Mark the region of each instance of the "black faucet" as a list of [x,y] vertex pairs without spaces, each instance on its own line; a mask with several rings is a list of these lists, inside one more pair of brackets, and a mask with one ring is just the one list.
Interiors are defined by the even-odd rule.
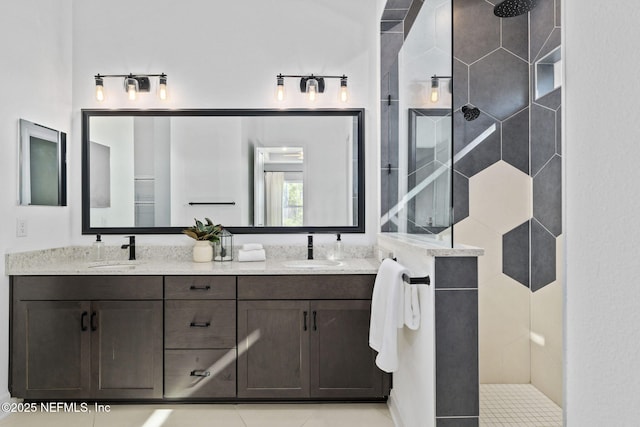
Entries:
[[135,260],[135,236],[127,236],[129,239],[129,244],[123,244],[120,249],[129,249],[129,260]]
[[313,237],[312,235],[308,235],[308,246],[307,244],[308,258],[306,259],[312,260],[313,258]]

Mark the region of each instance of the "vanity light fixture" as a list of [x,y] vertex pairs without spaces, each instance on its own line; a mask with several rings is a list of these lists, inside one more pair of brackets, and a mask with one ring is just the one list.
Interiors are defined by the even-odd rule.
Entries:
[[102,76],[99,74],[95,76],[96,94],[96,99],[100,102],[104,100],[104,91],[103,80]]
[[95,75],[96,95],[96,100],[101,101],[105,100],[104,79],[107,78],[122,78],[124,82],[124,90],[127,92],[129,100],[135,101],[139,92],[150,92],[151,85],[150,80],[151,77],[158,77],[158,97],[162,100],[167,100],[167,76],[165,73],[159,74],[125,74],[103,75],[99,74]]
[[[451,76],[439,76],[435,75],[431,77],[431,83],[430,94],[429,98],[431,103],[438,103],[440,96],[440,79],[451,79]],[[449,89],[451,93],[451,86]],[[450,84],[451,85],[451,81]]]
[[276,97],[277,101],[283,101],[285,98],[285,89],[284,82],[285,78],[299,78],[300,82],[299,86],[302,93],[306,93],[310,101],[315,101],[319,93],[324,93],[325,87],[325,79],[340,79],[340,83],[339,100],[344,103],[348,102],[349,97],[347,85],[347,75],[337,76],[317,76],[313,74],[309,75],[285,75],[279,74],[276,76],[277,82]]
[[285,95],[284,78],[280,73],[277,77],[277,84],[276,97],[277,101],[282,101],[285,99]]

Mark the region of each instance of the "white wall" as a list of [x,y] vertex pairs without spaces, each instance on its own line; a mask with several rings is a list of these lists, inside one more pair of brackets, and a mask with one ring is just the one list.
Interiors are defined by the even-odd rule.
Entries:
[[[393,387],[388,403],[393,419],[398,427],[435,427],[435,288],[431,286],[417,285],[419,295],[421,320],[419,329],[413,331],[405,327],[398,331],[398,349],[399,369],[393,373]],[[422,252],[409,245],[396,242],[381,235],[378,239],[380,258],[393,254],[410,272],[412,277],[433,276],[434,272],[434,258],[425,256]]]
[[[116,0],[106,3],[79,1],[73,3],[73,107],[74,127],[71,196],[74,242],[87,244],[93,239],[80,233],[80,108],[306,108],[310,105],[296,89],[297,81],[287,79],[287,102],[277,106],[274,96],[276,74],[348,74],[351,107],[364,107],[366,111],[366,234],[343,236],[345,244],[373,244],[377,228],[376,212],[378,208],[377,157],[378,124],[377,109],[378,90],[377,67],[379,28],[379,15],[369,0],[279,0],[277,4],[256,0],[238,2],[202,0],[172,1],[139,0],[135,2]],[[167,73],[171,100],[161,104],[153,94],[142,94],[136,104],[127,100],[120,80],[105,79],[106,101],[100,104],[95,100],[93,76],[98,73]],[[303,238],[296,235],[282,236],[238,236],[238,244],[245,240],[304,244]],[[338,80],[327,80],[327,94],[318,100],[316,107],[337,108]],[[140,236],[140,243],[189,244],[184,236]],[[318,243],[331,243],[335,236],[317,236]],[[106,237],[107,244],[120,242],[121,237]]]
[[[568,427],[601,426],[636,426],[640,417],[638,373],[640,369],[640,282],[640,227],[637,216],[640,209],[638,160],[640,155],[637,96],[640,91],[640,80],[633,75],[640,66],[640,57],[637,53],[637,40],[640,33],[637,23],[640,19],[640,9],[636,0],[621,0],[613,4],[596,0],[563,0],[563,15],[565,80],[564,119],[566,171],[565,224],[566,236],[565,355],[565,411]],[[598,90],[598,81],[614,82],[604,90]]]
[[[0,205],[0,218],[3,224],[0,230],[0,345],[0,401],[7,399],[8,369],[8,330],[9,310],[8,279],[5,275],[4,255],[8,252],[63,246],[70,242],[70,207],[17,206],[17,151],[19,130],[18,121],[22,118],[68,133],[68,150],[72,150],[74,136],[71,132],[71,0],[54,0],[45,2],[34,0],[4,1],[0,18],[0,56],[2,63],[0,70],[0,79],[3,83],[2,98],[0,105]],[[16,218],[27,219],[28,237],[16,238]]]
[[109,147],[110,187],[110,202],[109,207],[101,208],[91,208],[91,227],[114,227],[123,226],[134,223],[134,212],[132,208],[134,201],[134,120],[130,117],[92,117],[91,122],[91,130],[90,141]]
[[[204,117],[182,117],[178,120],[173,120],[171,130],[171,189],[172,225],[191,224],[194,218],[202,219],[208,217],[216,223],[235,225],[247,222],[249,198],[247,175],[239,172],[246,169],[242,161],[248,157],[246,144],[241,144],[241,117],[221,117],[215,119],[215,125],[211,126],[211,119]],[[188,202],[212,202],[236,201],[236,206],[190,206]],[[216,161],[222,158],[226,161]]]

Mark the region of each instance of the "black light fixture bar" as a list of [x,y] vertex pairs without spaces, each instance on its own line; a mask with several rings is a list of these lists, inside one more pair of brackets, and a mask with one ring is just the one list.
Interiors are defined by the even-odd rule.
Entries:
[[312,74],[306,75],[297,75],[279,74],[276,76],[277,80],[277,88],[278,86],[277,97],[278,101],[282,101],[284,98],[284,78],[299,78],[300,82],[299,86],[302,93],[309,93],[311,101],[315,100],[315,93],[323,93],[325,89],[325,79],[340,79],[340,100],[343,102],[347,102],[348,98],[347,89],[347,75],[316,75]]
[[163,92],[160,96],[161,99],[166,99],[166,88],[167,76],[165,73],[155,74],[135,74],[131,73],[127,74],[98,74],[94,75],[96,87],[96,97],[98,101],[104,100],[104,78],[120,78],[124,79],[124,88],[128,93],[130,90],[130,85],[135,85],[135,92],[149,92],[151,88],[150,78],[155,77],[159,78],[159,85],[164,85]]

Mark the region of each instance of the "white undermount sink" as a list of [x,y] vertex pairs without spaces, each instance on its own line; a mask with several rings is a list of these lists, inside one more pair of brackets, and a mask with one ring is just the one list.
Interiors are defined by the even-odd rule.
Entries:
[[97,262],[89,264],[88,268],[95,269],[111,269],[115,270],[124,269],[134,269],[138,265],[138,261],[105,261],[103,262]]
[[332,260],[325,260],[321,259],[315,260],[300,260],[288,261],[284,263],[284,267],[297,268],[308,268],[312,269],[315,268],[319,268],[336,267],[344,265],[344,263],[340,261]]

